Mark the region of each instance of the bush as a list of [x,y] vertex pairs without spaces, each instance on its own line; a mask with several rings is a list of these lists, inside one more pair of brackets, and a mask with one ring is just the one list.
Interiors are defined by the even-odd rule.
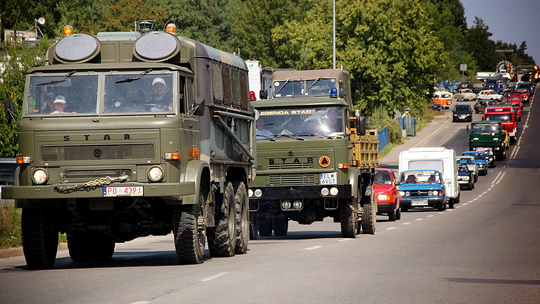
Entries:
[[388,127],[388,142],[394,144],[398,145],[402,143],[403,143],[402,132],[401,126],[400,125],[398,121],[393,119],[388,118],[383,121],[382,125],[383,129],[384,127]]
[[22,245],[21,232],[21,209],[18,209],[13,206],[0,206],[0,248],[7,248],[20,246]]

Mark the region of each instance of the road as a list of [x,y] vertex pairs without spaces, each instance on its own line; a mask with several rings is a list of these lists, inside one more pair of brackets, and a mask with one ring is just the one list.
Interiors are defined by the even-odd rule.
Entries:
[[[401,221],[389,222],[386,216],[378,216],[376,235],[359,235],[354,239],[342,239],[339,225],[329,219],[306,226],[290,223],[288,237],[263,237],[250,241],[247,254],[226,258],[209,258],[208,251],[203,265],[177,265],[172,236],[140,238],[125,244],[118,244],[112,260],[92,263],[72,263],[66,251],[60,251],[54,269],[45,271],[29,271],[22,256],[0,260],[0,303],[149,303],[540,303],[540,200],[540,130],[540,113],[534,106],[540,99],[539,93],[530,105],[526,104],[523,118],[519,125],[520,134],[518,143],[510,148],[507,160],[499,162],[486,176],[481,176],[473,191],[462,191],[460,205],[442,212],[430,210],[413,210],[403,213]],[[438,133],[422,142],[422,146],[445,146],[459,153],[467,149],[466,123],[446,122]]]

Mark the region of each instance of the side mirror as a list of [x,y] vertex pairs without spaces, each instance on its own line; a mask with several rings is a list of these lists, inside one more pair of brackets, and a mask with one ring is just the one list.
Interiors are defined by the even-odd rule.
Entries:
[[194,115],[197,116],[204,116],[205,110],[205,99],[202,97],[196,97],[195,100],[194,107],[195,105],[195,110]]
[[356,126],[358,135],[363,136],[366,134],[366,124],[365,117],[363,116],[357,116],[356,119]]
[[346,95],[346,91],[342,88],[341,87],[339,97],[342,98],[344,98]]
[[268,97],[268,92],[265,90],[260,90],[260,95],[259,95],[261,100],[263,99],[267,99]]
[[5,103],[5,116],[8,122],[9,123],[10,123],[14,120],[16,116],[14,104],[12,100],[7,100]]

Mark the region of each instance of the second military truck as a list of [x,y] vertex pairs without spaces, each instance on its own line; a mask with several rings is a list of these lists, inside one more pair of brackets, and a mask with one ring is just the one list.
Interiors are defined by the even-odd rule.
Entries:
[[366,132],[363,118],[354,116],[349,83],[349,75],[347,71],[336,69],[301,71],[277,71],[273,73],[273,81],[270,98],[256,101],[255,107],[258,112],[257,129],[257,176],[249,188],[252,237],[257,237],[257,231],[262,236],[283,236],[287,234],[289,220],[308,225],[329,217],[340,223],[343,236],[354,238],[362,228],[365,233],[374,234],[377,206],[373,191],[374,170],[378,163],[378,138],[375,130]]

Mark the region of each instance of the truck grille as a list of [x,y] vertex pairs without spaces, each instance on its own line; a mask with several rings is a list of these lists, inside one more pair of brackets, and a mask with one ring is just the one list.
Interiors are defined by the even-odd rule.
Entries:
[[273,170],[292,169],[309,169],[314,168],[314,164],[312,163],[279,163],[275,164],[269,165],[269,170]]
[[64,177],[67,179],[74,179],[81,178],[88,179],[106,177],[106,176],[113,177],[119,177],[125,175],[130,177],[134,174],[131,169],[112,169],[108,170],[66,170],[64,173]]
[[270,185],[295,185],[314,184],[316,179],[316,175],[310,174],[284,174],[282,175],[269,175],[269,181]]
[[69,161],[92,160],[138,159],[154,159],[154,144],[129,144],[127,145],[90,145],[68,146],[42,146],[41,149],[42,161]]

